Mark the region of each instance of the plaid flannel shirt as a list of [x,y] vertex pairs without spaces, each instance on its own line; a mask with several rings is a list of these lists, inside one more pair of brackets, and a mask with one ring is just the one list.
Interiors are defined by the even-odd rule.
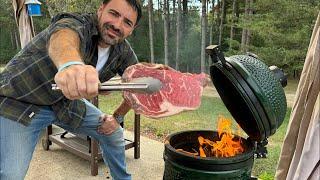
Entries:
[[[34,116],[36,116],[42,106],[51,106],[58,119],[70,125],[75,128],[81,124],[86,112],[85,105],[82,100],[69,100],[65,98],[61,92],[51,90],[51,86],[54,82],[54,77],[57,72],[57,68],[53,63],[48,54],[48,43],[51,35],[60,29],[69,28],[77,32],[80,39],[80,50],[83,61],[88,65],[96,66],[97,60],[98,32],[97,28],[98,24],[97,16],[94,14],[73,14],[65,13],[57,15],[53,18],[50,26],[34,37],[30,43],[11,59],[0,74],[0,115],[7,118],[21,123],[27,126],[31,121]],[[114,46],[110,46],[110,54],[108,60],[99,73],[99,78],[101,82],[107,81],[117,74],[122,75],[125,69],[129,66],[137,63],[137,57],[126,40]]]

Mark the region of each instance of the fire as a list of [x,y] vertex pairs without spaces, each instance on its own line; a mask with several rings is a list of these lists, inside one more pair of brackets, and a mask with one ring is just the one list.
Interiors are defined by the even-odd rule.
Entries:
[[223,117],[219,115],[218,122],[217,130],[218,132],[219,140],[214,142],[208,139],[206,139],[201,136],[198,137],[199,145],[200,143],[199,150],[199,155],[202,157],[212,156],[217,157],[231,157],[241,153],[245,150],[244,149],[241,144],[241,139],[236,139],[232,131],[231,126],[231,120]]
[[240,127],[238,125],[237,138],[234,134],[231,127],[232,124],[230,119],[228,119],[222,116],[219,116],[218,119],[217,131],[218,133],[218,140],[212,141],[208,139],[206,139],[201,136],[198,137],[199,146],[199,150],[198,151],[193,148],[192,149],[193,152],[190,152],[183,149],[176,149],[177,151],[182,152],[186,154],[194,156],[207,157],[230,157],[235,156],[244,152],[244,148],[242,145],[241,138],[239,138],[241,133]]

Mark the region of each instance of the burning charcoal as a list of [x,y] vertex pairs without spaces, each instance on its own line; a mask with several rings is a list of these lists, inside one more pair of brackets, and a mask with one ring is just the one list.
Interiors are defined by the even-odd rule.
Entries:
[[182,149],[176,149],[176,151],[182,152],[189,155],[198,156],[199,155],[198,152],[194,153],[186,151]]
[[206,155],[206,157],[210,157],[211,152],[210,154],[210,148],[207,144],[203,149]]
[[197,152],[193,147],[192,150],[198,154],[198,150]]

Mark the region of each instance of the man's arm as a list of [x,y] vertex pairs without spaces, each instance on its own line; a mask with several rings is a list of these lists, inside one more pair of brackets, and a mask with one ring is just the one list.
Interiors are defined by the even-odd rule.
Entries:
[[99,126],[98,131],[100,133],[108,135],[114,132],[119,126],[119,124],[123,122],[123,119],[127,112],[131,109],[129,105],[127,104],[125,100],[123,100],[123,101],[119,107],[116,110],[112,116],[110,115],[105,115],[101,117],[101,121],[103,122],[101,126]]
[[[123,62],[118,70],[118,74],[122,76],[126,68],[137,63],[138,63],[138,59],[135,53],[131,47],[129,43],[130,42],[125,41],[127,47],[123,54],[124,56],[123,58],[122,56]],[[129,104],[127,103],[125,99],[124,99],[118,108],[114,111],[113,116],[114,117],[116,118],[119,123],[122,123],[124,117],[131,108]]]
[[70,29],[62,29],[52,34],[49,41],[49,45],[48,49],[49,55],[56,67],[59,67],[69,61],[77,61],[82,62],[82,59],[80,53],[80,40],[77,33],[74,31]]
[[118,123],[122,123],[123,121],[124,116],[128,113],[131,108],[129,104],[128,104],[126,100],[123,100],[119,107],[114,111],[113,116],[118,122]]
[[80,63],[78,64],[74,64],[66,67],[61,70],[56,74],[54,79],[56,83],[66,97],[71,100],[76,99],[85,98],[90,99],[94,97],[98,94],[98,84],[99,82],[98,73],[95,68],[89,65],[85,65],[82,60],[80,50],[80,39],[78,35],[75,31],[65,28],[67,29],[62,29],[52,34],[49,41],[48,51],[50,57],[57,68],[62,67],[68,63],[73,62]]
[[[106,116],[101,120],[104,122],[109,122],[108,124],[104,123],[101,126],[98,131],[101,133],[107,134],[111,134],[119,125],[119,124],[123,122],[124,118],[124,117],[131,108],[128,103],[124,100],[123,100],[119,107],[115,110],[112,116]],[[124,72],[125,69],[131,65],[135,64],[138,62],[137,57],[127,41],[126,40],[127,46],[128,48],[123,52],[122,63],[118,70],[118,74],[122,76]]]

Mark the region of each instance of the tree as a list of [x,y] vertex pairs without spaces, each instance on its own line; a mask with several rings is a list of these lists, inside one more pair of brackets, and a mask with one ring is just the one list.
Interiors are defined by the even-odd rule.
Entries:
[[178,0],[177,18],[177,26],[176,31],[177,29],[176,36],[177,39],[176,40],[176,67],[175,65],[176,70],[179,70],[180,54],[180,45],[181,29],[181,0]]
[[10,1],[0,0],[1,5],[0,8],[0,64],[4,64],[10,60],[16,53],[20,48],[20,42],[19,35],[17,30],[17,26],[15,22],[12,4],[11,3]]
[[[216,35],[218,33],[219,29],[220,26],[219,26],[221,22],[221,13],[222,9],[221,8],[221,4],[222,4],[220,0],[217,0],[216,11],[217,12],[216,15],[217,13],[216,18],[216,23],[215,23],[217,27],[216,28],[216,29],[213,33]],[[218,44],[219,42],[219,37],[218,35],[217,42]]]
[[163,11],[164,27],[164,51],[165,57],[164,59],[165,65],[169,65],[169,52],[168,45],[169,31],[168,18],[169,20],[168,13],[168,0],[164,0]]
[[148,0],[148,6],[149,22],[149,30],[150,46],[150,58],[151,56],[150,62],[153,63],[155,62],[154,53],[154,36],[153,38],[154,33],[153,26],[154,28],[153,21],[153,4],[152,0]]
[[83,12],[81,13],[87,12],[85,13],[91,12],[95,12],[100,3],[99,1],[77,0],[67,0],[69,1],[61,0],[51,0],[49,1],[45,1],[48,7],[48,11],[49,11],[51,17],[52,17],[58,13],[65,12]]
[[241,50],[242,52],[246,52],[247,50],[247,44],[249,43],[245,42],[248,40],[248,31],[246,25],[247,27],[248,22],[249,10],[249,6],[250,0],[245,0],[245,9],[243,21],[244,21],[244,24],[245,28],[244,26],[242,31],[241,46]]
[[237,18],[236,11],[237,0],[233,0],[232,6],[232,10],[231,25],[230,34],[230,38],[229,47],[231,51],[233,47],[232,46],[233,41],[235,33],[235,23]]
[[282,68],[290,75],[299,74],[302,69],[310,38],[314,23],[320,8],[320,2],[316,1],[285,0],[276,0],[272,1],[264,0],[255,1],[255,7],[250,26],[252,33],[250,44],[250,50],[256,54],[268,65],[276,65]]
[[188,0],[182,0],[182,11],[183,11],[182,15],[183,13],[182,18],[182,30],[183,34],[188,33],[186,32],[187,30],[187,26],[188,22],[187,24],[188,15],[187,17],[188,13]]
[[222,8],[221,6],[222,13],[221,11],[222,15],[220,20],[219,31],[219,46],[221,46],[222,42],[223,29],[225,18],[224,20],[225,16],[225,0],[222,0]]
[[[221,20],[223,17],[223,32],[221,38],[222,49],[227,56],[237,54],[242,54],[241,49],[248,50],[256,54],[268,65],[276,65],[282,68],[289,74],[297,74],[301,71],[315,19],[319,11],[319,1],[313,0],[302,1],[300,0],[247,0],[247,5],[245,1],[233,0],[225,1],[225,9],[223,13],[223,4],[222,0],[209,0],[212,7],[210,14],[209,13],[207,2],[205,12],[209,14],[210,22],[210,44],[218,43]],[[150,61],[152,52],[151,44],[153,44],[155,62],[177,67],[180,71],[186,71],[194,73],[198,73],[203,69],[208,67],[203,57],[207,37],[203,36],[207,34],[206,28],[203,28],[203,20],[201,12],[203,6],[192,6],[196,0],[180,0],[182,8],[180,25],[178,19],[178,4],[174,4],[177,9],[171,21],[178,25],[172,24],[172,31],[169,31],[168,4],[168,0],[161,0],[153,1],[153,34],[150,29],[150,22],[147,17],[148,11],[148,1],[143,0],[142,10],[144,15],[139,24],[128,39],[131,45],[138,57],[139,61]],[[1,5],[0,8],[0,63],[5,63],[13,57],[20,49],[15,42],[19,42],[19,39],[10,1],[0,0]],[[43,16],[33,18],[37,33],[46,28],[50,23],[50,18],[55,14],[66,11],[71,12],[96,12],[96,8],[100,5],[101,1],[83,0],[51,0],[49,1],[39,0],[44,3],[41,5]],[[177,35],[180,26],[180,37]],[[236,9],[234,9],[234,2],[236,1]],[[151,33],[153,38],[153,43],[151,41]],[[156,3],[158,3],[159,8],[156,8]],[[230,48],[225,48],[228,43]],[[169,2],[171,7],[173,0]],[[242,35],[245,35],[243,40]]]
[[214,42],[213,43],[213,38],[214,40],[213,35],[215,31],[215,24],[214,20],[215,16],[215,10],[216,12],[215,7],[216,9],[215,4],[215,0],[212,0],[212,4],[211,19],[211,25],[209,35],[209,43],[211,46]]
[[205,62],[206,54],[205,56],[206,40],[206,36],[207,26],[206,19],[207,21],[206,15],[207,17],[206,10],[206,0],[202,0],[202,8],[201,25],[201,72],[205,72]]
[[[253,13],[253,0],[249,0],[249,4],[248,15],[248,24],[251,24]],[[248,48],[250,44],[250,40],[252,35],[251,33],[252,33],[249,27],[247,30],[247,33],[245,43],[246,50],[248,51],[249,48]]]

